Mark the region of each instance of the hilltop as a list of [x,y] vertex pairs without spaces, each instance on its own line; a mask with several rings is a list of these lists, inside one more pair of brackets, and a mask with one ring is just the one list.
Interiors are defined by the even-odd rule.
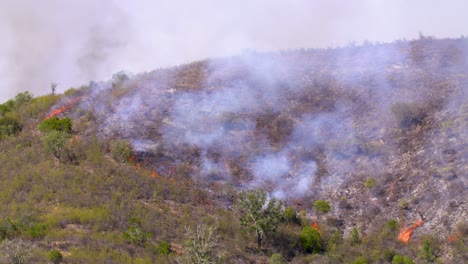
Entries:
[[[417,40],[326,49],[295,50],[269,53],[249,52],[238,56],[206,60],[132,76],[124,72],[117,73],[108,82],[93,82],[80,88],[73,88],[60,95],[54,94],[38,97],[23,93],[1,106],[1,184],[12,187],[2,191],[0,238],[27,244],[37,262],[46,262],[49,250],[57,249],[64,257],[62,261],[72,263],[172,262],[181,261],[190,253],[192,232],[206,226],[215,228],[216,245],[208,255],[228,263],[265,263],[275,252],[291,263],[410,263],[408,258],[418,261],[462,262],[466,260],[467,208],[466,200],[468,88],[468,43],[466,39],[435,39],[422,36]],[[238,200],[248,190],[264,190],[269,199],[284,201],[276,231],[268,233],[261,249],[256,248],[254,236],[244,232]],[[301,239],[304,228],[313,224],[313,230],[318,230],[320,245],[310,252]],[[405,243],[397,239],[406,231],[409,236]],[[63,135],[62,144],[57,150],[57,135]],[[328,209],[318,206],[317,201],[327,202]]]

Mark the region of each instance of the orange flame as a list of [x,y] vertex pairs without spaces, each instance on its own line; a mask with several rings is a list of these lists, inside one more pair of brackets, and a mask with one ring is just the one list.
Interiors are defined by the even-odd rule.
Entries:
[[422,225],[425,222],[422,220],[418,220],[416,223],[411,226],[404,229],[400,232],[398,236],[398,240],[402,241],[404,243],[408,243],[411,238],[412,235],[414,230],[418,227]]
[[45,120],[49,119],[59,114],[72,108],[78,102],[82,99],[82,97],[79,97],[72,99],[65,103],[65,105],[56,109],[49,114],[43,119]]
[[447,240],[448,243],[452,243],[458,241],[462,236],[459,234],[456,234],[449,236]]
[[311,226],[311,227],[320,233],[321,233],[321,231],[317,222],[315,221],[314,221]]
[[153,171],[151,175],[152,178],[157,178],[158,176],[157,172]]

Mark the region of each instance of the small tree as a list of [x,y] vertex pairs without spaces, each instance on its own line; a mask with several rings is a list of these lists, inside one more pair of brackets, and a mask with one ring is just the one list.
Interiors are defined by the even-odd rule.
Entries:
[[142,246],[151,236],[151,233],[144,232],[144,231],[141,226],[141,222],[139,218],[134,217],[130,219],[129,223],[129,227],[125,233],[124,232],[124,237],[129,243]]
[[239,195],[238,203],[237,203],[240,216],[241,225],[245,227],[248,232],[255,232],[257,239],[258,248],[261,248],[262,242],[268,232],[272,232],[275,231],[277,223],[281,220],[281,215],[282,201],[277,201],[273,198],[268,200],[267,197],[266,192],[257,190],[249,190],[251,191],[241,192]]
[[52,95],[53,94],[54,95],[56,91],[56,86],[57,88],[58,84],[54,82],[53,81],[50,85]]
[[[212,263],[219,263],[222,257],[219,250],[215,250],[219,247],[219,237],[215,234],[216,228],[212,226],[204,225],[199,225],[194,230],[189,227],[186,227],[184,246],[186,259],[184,260],[188,263],[195,263],[199,264]],[[216,256],[215,253],[219,253]]]
[[70,134],[66,132],[60,131],[52,131],[43,137],[43,141],[46,148],[47,149],[52,153],[55,158],[60,161],[62,155],[62,151],[65,145],[67,140],[70,138]]
[[331,209],[331,208],[328,201],[322,200],[316,200],[313,205],[313,209],[318,213],[316,214],[324,213],[328,213]]
[[72,133],[72,123],[71,119],[67,117],[62,119],[55,117],[51,117],[41,122],[39,126],[39,130],[44,133],[50,132],[53,131],[60,131],[68,133]]
[[298,219],[296,211],[291,207],[287,207],[284,211],[284,220],[288,223],[293,224],[297,224],[299,219]]
[[307,226],[303,228],[303,229],[300,236],[300,239],[303,250],[307,253],[318,253],[321,251],[322,247],[321,236],[319,232],[315,229],[309,226]]
[[50,251],[48,255],[50,261],[55,264],[61,263],[63,259],[63,255],[57,250],[53,249],[55,250]]
[[127,162],[132,155],[133,153],[131,146],[124,140],[117,140],[112,143],[111,147],[111,151],[113,159],[119,162],[123,163]]
[[435,256],[433,254],[433,250],[431,246],[431,241],[428,239],[424,239],[423,244],[420,249],[420,254],[419,254],[422,259],[426,261],[431,262],[435,260]]

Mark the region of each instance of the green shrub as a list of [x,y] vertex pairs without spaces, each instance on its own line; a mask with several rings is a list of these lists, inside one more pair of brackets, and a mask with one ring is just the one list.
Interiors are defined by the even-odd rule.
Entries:
[[307,226],[303,228],[303,229],[300,236],[301,245],[304,251],[308,253],[318,253],[320,252],[322,247],[321,236],[319,232],[315,229],[309,226]]
[[4,239],[11,239],[19,233],[19,229],[17,225],[9,218],[4,218],[0,223],[0,241]]
[[8,117],[3,117],[5,118],[0,118],[0,137],[8,136],[17,134],[21,129],[21,125],[20,124],[16,119]]
[[360,244],[361,242],[361,240],[358,229],[356,228],[357,227],[353,228],[350,234],[351,236],[351,242],[353,245]]
[[291,223],[294,224],[298,223],[298,220],[296,211],[291,207],[287,207],[284,211],[284,219],[287,223]]
[[59,131],[67,133],[71,133],[72,131],[72,124],[71,119],[67,117],[62,119],[55,117],[51,117],[41,122],[39,126],[39,130],[44,133],[54,131]]
[[168,255],[170,252],[170,245],[169,243],[165,241],[162,241],[157,244],[155,249],[157,254],[160,255]]
[[281,254],[277,253],[275,253],[271,255],[269,259],[269,264],[285,264],[286,262]]
[[397,220],[393,219],[389,221],[388,221],[386,225],[389,231],[390,230],[392,232],[393,232],[397,231],[398,227],[398,223]]
[[414,264],[413,259],[412,261],[411,257],[407,256],[396,255],[393,257],[392,264]]
[[124,237],[129,243],[142,246],[151,236],[151,234],[144,231],[141,226],[141,222],[139,218],[132,217],[129,222],[129,226],[128,230],[124,233]]
[[62,262],[63,258],[62,254],[57,250],[53,249],[55,250],[50,251],[48,255],[49,259],[52,263],[57,264],[61,262]]
[[119,162],[123,163],[128,162],[133,153],[133,151],[130,145],[127,141],[123,140],[113,141],[111,148],[111,152],[113,159]]
[[313,205],[313,209],[319,213],[326,213],[330,211],[331,209],[331,208],[328,201],[322,200],[316,200]]
[[28,227],[27,228],[26,233],[33,239],[39,238],[43,237],[46,233],[47,225],[43,223],[30,223]]
[[395,251],[396,250],[390,249],[386,248],[388,249],[384,249],[382,253],[382,258],[387,261],[390,262],[392,261],[395,255],[397,255]]
[[428,239],[424,239],[423,243],[420,249],[420,253],[419,255],[423,260],[431,262],[431,261],[435,260],[435,256],[433,254],[433,250],[431,245],[431,241]]
[[376,186],[376,180],[373,178],[369,178],[365,181],[364,185],[365,187],[370,189]]
[[366,259],[365,258],[361,256],[362,257],[358,257],[354,262],[351,263],[354,264],[366,264],[368,263]]
[[61,131],[51,131],[45,136],[43,138],[44,145],[46,149],[52,153],[54,157],[58,159],[59,161],[61,160],[62,152],[66,142],[69,138],[71,134]]

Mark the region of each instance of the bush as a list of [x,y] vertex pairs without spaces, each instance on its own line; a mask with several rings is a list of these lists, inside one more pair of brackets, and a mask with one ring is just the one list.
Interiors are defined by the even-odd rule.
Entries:
[[298,220],[296,211],[291,207],[287,207],[284,211],[284,220],[288,223],[294,224],[298,223]]
[[358,257],[354,262],[351,263],[354,264],[366,264],[368,263],[366,259],[365,258],[361,256],[362,257]]
[[357,228],[353,228],[350,234],[351,236],[351,242],[353,245],[360,244],[361,242],[361,240],[358,229]]
[[424,239],[423,244],[420,249],[420,256],[423,260],[431,262],[431,261],[435,260],[435,256],[433,254],[433,250],[431,245],[431,241],[428,239]]
[[57,264],[61,262],[62,262],[63,258],[62,254],[57,250],[53,250],[51,251],[50,251],[48,255],[49,259],[52,263]]
[[303,249],[306,253],[318,253],[320,252],[322,247],[321,236],[319,232],[315,229],[309,226],[307,226],[303,228],[303,229],[300,236],[301,245]]
[[414,264],[413,259],[412,261],[411,257],[407,256],[396,255],[393,257],[392,264]]
[[113,159],[119,162],[124,163],[128,161],[132,155],[133,151],[130,145],[124,140],[120,140],[113,142],[111,148],[111,152]]
[[67,117],[62,119],[55,117],[51,117],[41,122],[39,126],[39,130],[44,133],[54,131],[59,131],[67,133],[71,133],[72,131],[72,124],[71,119]]
[[157,254],[160,255],[168,255],[170,252],[170,245],[169,243],[165,241],[162,241],[157,244],[155,249]]
[[319,213],[326,213],[330,211],[331,209],[331,208],[328,201],[322,200],[316,200],[313,205],[313,209],[317,211]]
[[62,150],[64,147],[66,142],[70,136],[71,135],[67,133],[62,131],[52,131],[46,135],[43,139],[44,145],[46,149],[52,153],[54,157],[58,159],[60,161],[62,154]]
[[369,178],[365,181],[364,185],[365,187],[370,189],[376,186],[376,180],[373,178]]
[[15,119],[7,117],[3,117],[5,118],[0,118],[0,137],[8,136],[17,134],[21,129],[21,126],[19,122]]
[[268,263],[271,264],[282,264],[286,263],[286,262],[281,254],[277,253],[275,253],[270,256],[269,261]]
[[28,227],[26,233],[33,239],[40,238],[44,236],[46,233],[47,225],[42,223],[31,223]]
[[129,222],[129,226],[128,230],[124,233],[124,236],[127,241],[132,244],[138,245],[142,245],[151,237],[151,233],[144,232],[141,226],[141,222],[139,218],[132,217]]

